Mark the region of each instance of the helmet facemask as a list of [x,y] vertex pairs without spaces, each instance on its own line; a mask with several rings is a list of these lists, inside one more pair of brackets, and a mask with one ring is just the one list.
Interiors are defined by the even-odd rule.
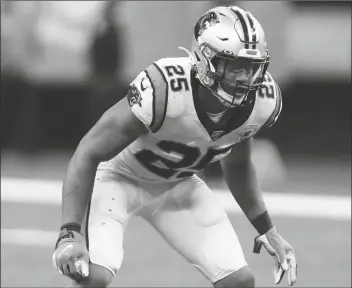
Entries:
[[[224,50],[223,52],[216,51],[216,49],[205,43],[200,49],[202,55],[200,56],[205,58],[206,65],[205,70],[207,71],[201,79],[199,79],[203,85],[207,87],[219,100],[225,107],[234,107],[244,105],[250,92],[256,91],[262,82],[269,62],[269,56],[263,58],[259,58],[239,56],[235,56],[229,51]],[[255,53],[255,50],[247,50],[243,53]]]

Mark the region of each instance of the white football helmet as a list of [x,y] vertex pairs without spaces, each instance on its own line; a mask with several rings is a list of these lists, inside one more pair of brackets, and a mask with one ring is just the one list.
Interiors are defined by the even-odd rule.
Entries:
[[262,82],[270,59],[263,29],[257,19],[249,12],[236,6],[225,7],[221,6],[212,9],[207,12],[199,19],[194,28],[191,51],[191,57],[197,77],[201,83],[206,87],[227,107],[232,107],[242,105],[249,101],[248,96],[251,91],[256,91]]

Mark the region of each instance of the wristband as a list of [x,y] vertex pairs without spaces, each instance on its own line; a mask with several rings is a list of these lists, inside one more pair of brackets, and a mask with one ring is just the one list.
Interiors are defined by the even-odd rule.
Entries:
[[70,222],[72,223],[67,223],[61,226],[61,230],[64,229],[71,230],[75,231],[79,233],[81,232],[81,225],[78,224],[78,223]]
[[264,212],[251,221],[252,224],[258,232],[261,235],[265,234],[274,226],[267,211]]
[[58,244],[62,239],[69,238],[74,238],[74,234],[70,231],[74,231],[80,233],[81,229],[81,227],[79,224],[75,223],[67,223],[61,226],[61,231],[55,245],[55,249],[57,248]]

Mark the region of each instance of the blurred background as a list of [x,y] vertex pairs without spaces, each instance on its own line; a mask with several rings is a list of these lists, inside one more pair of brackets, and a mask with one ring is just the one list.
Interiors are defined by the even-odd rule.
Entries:
[[[59,287],[67,283],[51,266],[51,254],[60,223],[60,188],[67,164],[77,144],[105,110],[125,96],[129,84],[137,74],[155,60],[165,57],[186,56],[177,46],[189,48],[194,24],[203,13],[214,6],[234,4],[251,11],[264,27],[271,57],[270,72],[280,86],[283,96],[283,109],[278,122],[270,129],[259,133],[254,146],[253,160],[258,168],[258,177],[277,225],[285,236],[296,248],[301,263],[298,286],[351,287],[351,155],[350,127],[351,67],[351,8],[349,2],[226,1],[1,1],[1,235],[1,286]],[[141,220],[135,218],[127,230],[125,244],[126,253],[124,265],[113,283],[114,287],[159,286],[210,287],[208,282]],[[231,221],[236,229],[249,263],[257,276],[257,286],[272,286],[271,259],[267,256],[258,257],[252,253],[252,239],[255,233],[238,208],[227,207]],[[220,195],[226,194],[218,164],[212,164],[205,172],[212,188]]]

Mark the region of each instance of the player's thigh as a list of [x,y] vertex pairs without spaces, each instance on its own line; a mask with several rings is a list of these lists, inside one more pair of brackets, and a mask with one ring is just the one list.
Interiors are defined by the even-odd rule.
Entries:
[[123,247],[123,239],[124,229],[130,216],[129,211],[133,205],[132,200],[134,191],[129,183],[122,178],[110,173],[100,170],[97,174],[90,203],[87,210],[85,228],[85,237],[90,256],[90,262],[104,267],[110,270],[114,276],[122,264],[124,252]]
[[147,219],[163,236],[169,244],[173,247],[191,263],[196,267],[213,283],[214,283],[247,265],[244,255],[236,234],[223,208],[218,201],[215,195],[210,190],[204,182],[198,178],[193,178],[185,182],[181,183],[173,189],[165,203],[157,212]]

